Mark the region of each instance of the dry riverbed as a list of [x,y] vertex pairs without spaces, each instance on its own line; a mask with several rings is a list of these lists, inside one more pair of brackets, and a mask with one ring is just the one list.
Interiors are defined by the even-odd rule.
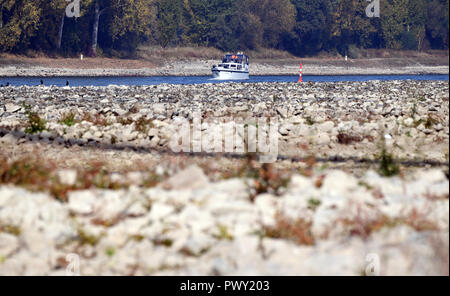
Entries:
[[[355,275],[372,274],[371,260],[378,257],[380,275],[417,275],[448,274],[449,208],[448,166],[449,140],[448,81],[374,81],[368,82],[314,83],[283,83],[84,87],[0,87],[0,274],[66,274],[66,267],[76,258],[82,274],[151,275]],[[269,118],[278,122],[277,134],[279,159],[271,164],[261,164],[253,154],[178,154],[171,151],[172,124],[181,117],[193,126],[199,113],[202,124],[202,137],[208,138],[217,131],[209,127],[225,122],[243,123],[246,127],[258,125],[258,118]],[[236,138],[247,144],[246,134],[236,131]]]

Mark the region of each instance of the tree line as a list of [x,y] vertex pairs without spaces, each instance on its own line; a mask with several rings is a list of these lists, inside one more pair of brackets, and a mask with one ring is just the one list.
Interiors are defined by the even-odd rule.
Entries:
[[379,48],[412,50],[449,49],[449,0],[380,0],[380,17],[369,18],[366,14],[367,1],[363,0],[80,0],[80,15],[69,19],[66,14],[67,0],[0,0],[0,52],[25,53],[30,50],[61,54],[67,56],[83,53],[94,56],[101,52],[112,55],[133,54],[140,44],[152,44],[164,46],[201,46],[214,47],[224,51],[270,48],[285,50],[299,56],[316,54],[321,51],[337,52],[350,55],[353,48]]

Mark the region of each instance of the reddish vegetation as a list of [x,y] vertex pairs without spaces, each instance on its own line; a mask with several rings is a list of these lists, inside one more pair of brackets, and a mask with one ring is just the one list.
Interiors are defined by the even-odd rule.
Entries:
[[274,168],[273,164],[265,163],[261,165],[256,162],[255,157],[257,157],[253,154],[248,154],[246,163],[243,164],[238,170],[237,177],[244,177],[251,178],[253,182],[250,195],[250,200],[253,202],[257,195],[265,193],[279,194],[281,188],[286,187],[290,179],[290,175]]
[[111,124],[102,114],[98,113],[94,114],[94,115],[88,112],[86,112],[81,116],[81,120],[90,122],[97,126],[106,126]]
[[417,231],[437,230],[439,229],[437,225],[427,219],[427,215],[426,211],[420,211],[415,208],[407,212],[399,218],[390,218],[383,214],[373,209],[369,210],[369,209],[364,210],[360,207],[357,207],[356,215],[348,218],[340,218],[335,223],[343,225],[350,235],[360,236],[363,238],[368,238],[373,233],[385,227],[394,227],[398,225],[405,225],[409,226]]
[[308,221],[301,218],[294,221],[278,215],[276,219],[276,225],[272,227],[265,227],[265,236],[278,239],[287,239],[295,242],[301,245],[314,245],[315,239],[311,231],[312,221]]
[[[82,170],[79,168],[75,185],[68,185],[61,183],[56,173],[58,168],[56,164],[48,160],[44,161],[30,156],[18,159],[10,162],[6,157],[0,155],[0,184],[12,184],[23,187],[32,191],[47,191],[56,198],[65,202],[70,191],[87,189],[91,188],[114,189],[126,188],[130,185],[126,183],[119,183],[111,181],[110,173],[105,168],[104,163],[92,161],[90,166]],[[144,180],[142,185],[146,187],[154,187],[158,182],[157,178],[151,173],[151,178]]]
[[370,142],[373,142],[374,140],[375,139],[371,136],[363,136],[351,134],[341,133],[340,132],[337,136],[338,143],[342,144],[347,145],[357,142],[360,142],[366,139]]

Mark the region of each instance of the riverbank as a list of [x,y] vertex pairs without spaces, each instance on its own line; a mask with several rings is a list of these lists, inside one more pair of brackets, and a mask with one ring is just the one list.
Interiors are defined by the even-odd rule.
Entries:
[[[20,76],[24,77],[87,76],[91,77],[106,76],[200,76],[211,75],[211,66],[221,61],[219,56],[215,59],[161,59],[135,59],[84,58],[83,60],[70,58],[65,59],[37,58],[31,58],[12,56],[3,56],[0,60],[0,77],[13,77]],[[250,70],[252,75],[299,75],[299,62],[303,61],[303,75],[397,75],[420,74],[449,74],[448,54],[436,55],[423,54],[418,56],[410,57],[371,58],[351,59],[345,62],[343,58],[295,58],[257,59],[251,60]]]
[[[82,87],[0,87],[0,275],[64,275],[69,264],[78,259],[81,275],[367,275],[375,272],[367,262],[379,259],[380,275],[448,275],[449,195],[448,165],[449,153],[449,81],[371,81],[365,82],[309,83],[279,83]],[[195,154],[175,153],[170,144],[174,136],[173,124],[182,121],[193,129],[201,121],[202,149],[212,148],[216,134],[234,138],[232,149],[237,149],[238,143],[249,143],[248,132],[250,127],[263,127],[257,118],[266,118],[277,122],[278,156],[272,164],[262,164],[251,154],[237,152],[233,154],[200,152]],[[230,122],[243,125],[244,131],[222,125]],[[192,146],[199,140],[192,135]],[[222,134],[213,128],[222,127]]]

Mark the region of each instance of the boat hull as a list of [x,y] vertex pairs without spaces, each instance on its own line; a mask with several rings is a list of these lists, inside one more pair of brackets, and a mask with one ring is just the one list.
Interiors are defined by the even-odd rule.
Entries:
[[218,70],[214,70],[216,69],[212,70],[212,74],[214,79],[223,80],[248,80],[249,78],[249,74],[248,72],[240,71],[236,71]]

